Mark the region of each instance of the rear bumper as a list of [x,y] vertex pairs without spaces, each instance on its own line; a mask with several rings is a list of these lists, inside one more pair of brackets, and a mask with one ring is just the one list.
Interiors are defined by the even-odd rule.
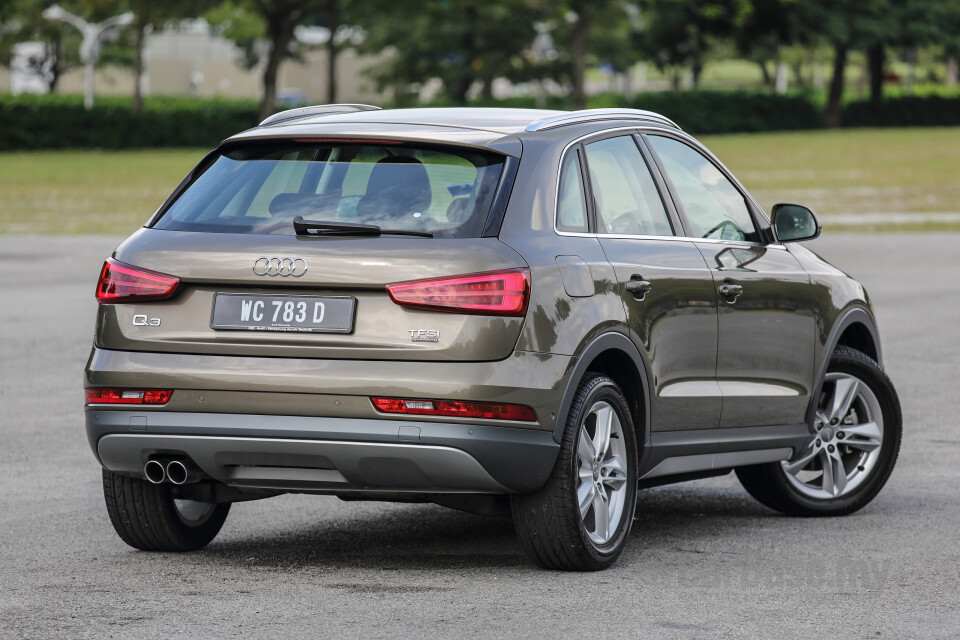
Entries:
[[100,409],[93,407],[86,410],[86,431],[92,448],[105,469],[142,478],[144,464],[151,456],[182,455],[191,458],[202,471],[214,479],[234,487],[310,492],[509,493],[533,491],[543,485],[552,470],[559,449],[549,431],[467,424],[397,420],[239,414]]
[[504,360],[487,362],[451,362],[347,360],[210,355],[121,351],[93,347],[85,371],[85,387],[109,387],[171,389],[175,391],[168,405],[151,409],[157,412],[226,413],[295,416],[324,416],[333,418],[378,420],[384,417],[371,405],[370,396],[459,400],[519,404],[534,408],[539,422],[506,424],[496,420],[421,417],[414,422],[463,423],[536,430],[553,431],[556,412],[576,359],[569,356],[516,351]]

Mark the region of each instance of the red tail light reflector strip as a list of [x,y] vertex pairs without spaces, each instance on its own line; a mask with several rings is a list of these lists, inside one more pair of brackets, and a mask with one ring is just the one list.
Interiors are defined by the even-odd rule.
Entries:
[[136,267],[108,258],[103,265],[96,291],[96,297],[99,303],[113,303],[158,300],[169,298],[174,293],[180,282],[179,278],[172,276]]
[[530,291],[530,269],[522,268],[404,282],[387,285],[388,294],[396,304],[408,307],[467,314],[523,317],[526,312]]
[[143,390],[111,388],[89,388],[85,390],[86,404],[117,404],[140,405],[165,405],[173,395],[173,390]]
[[473,402],[465,401],[431,400],[384,398],[373,397],[371,400],[375,408],[382,413],[476,418],[530,422],[536,422],[537,418],[533,409],[524,405]]
[[316,138],[294,138],[294,142],[303,143],[315,143],[319,144],[334,143],[348,143],[378,145],[398,145],[404,142],[400,140],[376,139],[354,138],[328,138],[318,137]]

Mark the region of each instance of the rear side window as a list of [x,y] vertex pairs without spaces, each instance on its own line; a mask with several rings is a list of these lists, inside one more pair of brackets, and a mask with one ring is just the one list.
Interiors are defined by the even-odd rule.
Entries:
[[232,148],[221,154],[180,196],[154,224],[154,228],[170,230],[294,235],[292,220],[298,215],[307,220],[375,224],[384,228],[429,231],[436,237],[480,237],[503,166],[502,157],[458,148],[424,148],[403,144],[328,144],[320,143],[259,144]]
[[580,232],[584,233],[588,231],[588,220],[582,179],[577,150],[571,150],[566,156],[561,170],[559,192],[557,223],[558,230],[569,232]]
[[598,214],[598,232],[603,233],[631,235],[673,235],[672,228],[656,185],[635,141],[632,136],[619,136],[598,141],[585,146],[591,184]]

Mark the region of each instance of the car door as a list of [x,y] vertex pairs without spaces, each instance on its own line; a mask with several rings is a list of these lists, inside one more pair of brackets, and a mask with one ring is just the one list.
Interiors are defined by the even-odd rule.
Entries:
[[797,424],[803,422],[814,378],[815,304],[807,272],[781,244],[763,241],[763,232],[757,221],[762,219],[749,198],[717,162],[685,140],[670,135],[644,135],[665,178],[688,236],[693,238],[713,274],[718,310],[719,340],[717,354],[717,379],[723,399],[720,428]]
[[[676,214],[662,196],[656,180],[641,152],[638,138],[630,131],[585,141],[582,150],[597,236],[609,262],[613,265],[633,340],[647,354],[651,370],[651,427],[653,431],[715,430],[719,423],[721,403],[715,376],[717,345],[717,304],[710,272],[695,244],[677,237],[675,230],[680,228]],[[703,439],[712,443],[715,433]]]

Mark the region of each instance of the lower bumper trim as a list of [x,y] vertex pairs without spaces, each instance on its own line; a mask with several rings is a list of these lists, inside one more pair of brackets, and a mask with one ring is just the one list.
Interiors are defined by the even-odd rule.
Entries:
[[509,493],[509,489],[493,478],[473,456],[455,447],[346,441],[152,434],[105,434],[97,443],[97,451],[104,468],[119,473],[141,475],[144,462],[152,455],[181,455],[189,457],[209,476],[229,486],[290,491],[366,491],[464,493]]

